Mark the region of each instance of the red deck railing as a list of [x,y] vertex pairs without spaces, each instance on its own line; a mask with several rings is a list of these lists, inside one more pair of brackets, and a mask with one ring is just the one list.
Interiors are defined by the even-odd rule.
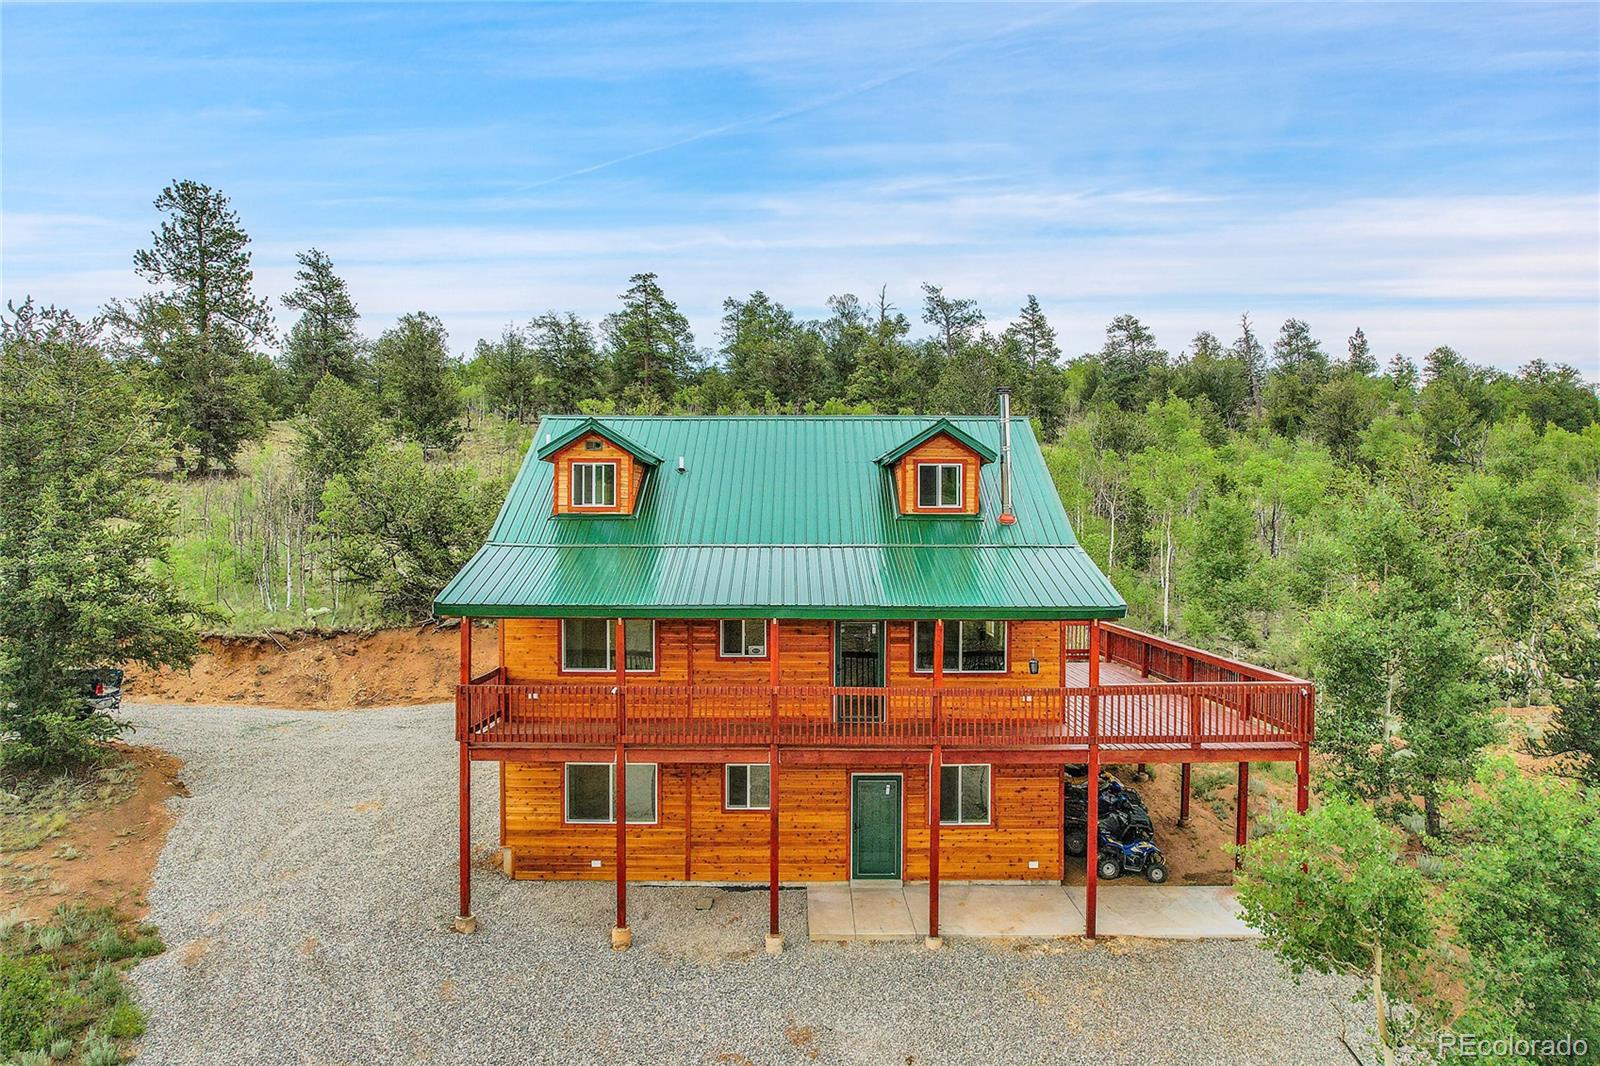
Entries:
[[1139,682],[1076,686],[968,685],[864,688],[638,682],[627,684],[619,739],[618,688],[614,683],[505,684],[498,669],[457,688],[458,739],[474,746],[553,746],[608,747],[620,742],[634,746],[760,747],[773,743],[801,747],[945,747],[1086,748],[1091,741],[1108,750],[1221,747],[1290,748],[1309,742],[1313,729],[1313,692],[1309,682],[1109,624],[1102,629],[1104,660],[1139,673]]

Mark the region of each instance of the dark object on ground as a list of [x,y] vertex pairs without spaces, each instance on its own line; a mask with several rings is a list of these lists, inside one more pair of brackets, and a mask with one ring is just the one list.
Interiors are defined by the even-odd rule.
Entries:
[[97,668],[74,671],[70,675],[82,695],[85,711],[114,712],[120,708],[124,672],[117,668]]

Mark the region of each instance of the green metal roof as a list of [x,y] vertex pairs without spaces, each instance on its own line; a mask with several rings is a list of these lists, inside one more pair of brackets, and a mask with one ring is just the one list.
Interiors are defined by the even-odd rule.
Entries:
[[998,459],[998,453],[953,424],[948,418],[939,418],[916,434],[876,459],[878,465],[890,465],[918,446],[940,434],[946,434],[975,452],[984,463],[993,462]]
[[[434,609],[443,616],[535,616],[905,618],[1116,618],[1125,615],[1125,603],[1077,542],[1026,419],[1012,420],[1015,525],[1000,525],[999,468],[985,465],[980,472],[980,517],[899,516],[890,472],[875,460],[944,420],[908,417],[561,417],[545,418],[485,544],[439,594]],[[553,466],[538,459],[548,446],[590,423],[623,447],[622,437],[662,458],[632,516],[552,515]],[[997,455],[1000,429],[995,418],[952,418],[947,425]]]

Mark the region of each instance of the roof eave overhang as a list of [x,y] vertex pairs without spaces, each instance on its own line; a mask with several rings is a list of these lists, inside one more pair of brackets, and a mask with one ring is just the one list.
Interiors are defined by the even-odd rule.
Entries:
[[867,606],[837,607],[731,604],[658,606],[570,605],[492,605],[455,603],[439,600],[433,605],[436,617],[504,618],[684,618],[707,619],[752,617],[797,620],[1015,620],[1019,621],[1114,620],[1126,617],[1126,606],[1066,607],[1005,607],[993,606],[925,608]]

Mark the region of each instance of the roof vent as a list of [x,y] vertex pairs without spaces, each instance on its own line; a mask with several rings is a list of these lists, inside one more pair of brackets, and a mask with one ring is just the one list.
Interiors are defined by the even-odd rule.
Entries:
[[685,457],[680,455],[677,460],[677,470],[680,474],[686,472],[686,466]]
[[998,520],[1001,524],[1010,525],[1016,522],[1012,499],[1012,461],[1010,411],[1011,388],[1001,386],[997,391],[999,414],[1001,510]]

